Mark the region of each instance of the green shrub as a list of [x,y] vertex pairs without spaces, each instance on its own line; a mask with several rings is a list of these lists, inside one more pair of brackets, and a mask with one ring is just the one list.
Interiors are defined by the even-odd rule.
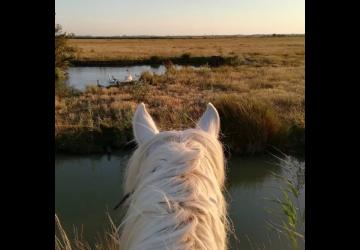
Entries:
[[63,79],[65,78],[65,74],[59,67],[55,67],[55,80]]
[[158,56],[151,56],[150,59],[150,63],[153,64],[159,64],[161,62],[161,58]]
[[188,61],[190,58],[191,54],[189,53],[185,53],[181,55],[181,59],[185,61]]

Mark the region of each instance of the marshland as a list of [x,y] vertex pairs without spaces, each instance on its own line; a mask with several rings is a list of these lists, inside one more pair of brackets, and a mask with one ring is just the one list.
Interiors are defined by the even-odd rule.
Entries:
[[[304,186],[294,188],[288,180],[279,181],[278,176],[288,178],[273,156],[283,152],[300,158],[300,164],[287,163],[298,171],[302,170],[305,141],[305,115],[304,36],[270,36],[196,37],[183,38],[131,39],[110,38],[94,39],[66,39],[68,55],[66,65],[56,68],[55,94],[56,202],[57,221],[57,249],[116,249],[119,244],[115,227],[121,220],[122,212],[112,211],[113,206],[120,200],[122,176],[127,159],[135,146],[132,131],[132,118],[137,104],[143,101],[161,130],[179,130],[194,126],[209,101],[217,108],[221,119],[221,138],[228,161],[227,198],[230,204],[229,211],[234,233],[230,237],[231,249],[304,249]],[[135,79],[130,82],[124,82],[118,86],[109,86],[108,74],[124,79],[130,72]],[[104,87],[97,86],[98,80]]]
[[[57,151],[79,153],[97,153],[104,152],[106,148],[121,149],[131,146],[131,119],[135,106],[140,102],[145,102],[161,129],[178,129],[195,125],[193,121],[204,111],[205,104],[211,100],[219,111],[222,119],[222,134],[224,143],[233,154],[244,155],[262,153],[274,148],[287,152],[300,152],[304,147],[304,133],[305,129],[304,36],[261,36],[255,37],[165,39],[69,39],[69,45],[77,51],[70,64],[76,65],[80,62],[90,61],[95,72],[104,64],[117,68],[112,62],[121,62],[119,69],[137,64],[139,60],[150,61],[156,59],[163,69],[160,73],[154,73],[148,70],[138,72],[139,76],[130,84],[126,83],[118,87],[104,88],[97,87],[96,82],[101,76],[83,84],[88,86],[82,90],[70,89],[58,81],[55,98],[55,138]],[[203,58],[205,63],[192,68],[191,62],[193,58]],[[171,58],[184,59],[179,63],[174,63]],[[70,78],[82,67],[71,68],[75,72]],[[211,60],[216,61],[216,66],[211,66]],[[179,64],[183,67],[175,67]]]

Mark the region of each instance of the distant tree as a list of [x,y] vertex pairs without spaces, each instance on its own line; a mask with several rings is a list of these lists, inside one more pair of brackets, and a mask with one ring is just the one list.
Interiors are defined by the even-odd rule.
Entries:
[[70,60],[74,58],[76,50],[72,47],[68,45],[68,38],[69,38],[74,35],[72,34],[70,35],[65,32],[62,31],[62,29],[61,25],[57,24],[56,23],[55,30],[55,68],[57,68],[61,70],[63,70],[67,68]]

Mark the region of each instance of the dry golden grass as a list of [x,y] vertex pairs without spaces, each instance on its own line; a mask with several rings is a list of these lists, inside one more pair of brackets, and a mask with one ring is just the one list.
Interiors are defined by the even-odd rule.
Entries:
[[78,49],[78,59],[83,60],[141,59],[149,58],[152,56],[164,57],[164,58],[180,56],[188,52],[192,56],[211,56],[218,55],[223,56],[246,55],[257,57],[261,57],[265,56],[270,59],[282,59],[288,62],[295,61],[304,61],[304,36],[286,36],[284,37],[241,37],[219,38],[203,38],[181,39],[71,39],[68,43]]
[[117,229],[110,216],[108,216],[109,220],[110,228],[108,232],[106,232],[102,239],[97,242],[94,247],[91,247],[89,243],[85,240],[81,232],[80,232],[75,228],[74,234],[72,238],[67,233],[63,228],[61,224],[60,220],[55,213],[55,250],[93,250],[91,249],[98,250],[117,250],[121,249],[120,246],[120,242],[119,235]]
[[[235,67],[224,66],[216,68],[193,69],[188,66],[178,70],[170,69],[163,75],[152,75],[146,72],[139,82],[132,84],[106,89],[90,86],[79,96],[73,96],[62,98],[56,97],[55,106],[56,135],[63,135],[75,130],[80,131],[85,129],[101,131],[102,127],[113,128],[123,137],[123,142],[131,138],[131,121],[133,112],[139,102],[145,102],[158,125],[162,130],[182,129],[194,126],[196,121],[204,110],[207,102],[211,101],[223,107],[221,103],[226,100],[231,100],[232,104],[226,103],[239,109],[239,105],[245,105],[251,110],[270,109],[264,113],[277,116],[269,119],[280,121],[273,123],[283,127],[297,126],[304,129],[304,66],[297,67],[287,66],[277,68],[269,67],[254,68],[250,66],[241,66]],[[243,114],[239,119],[235,116],[222,122],[242,123],[246,119]],[[255,108],[242,101],[249,98],[256,101],[261,106]],[[267,126],[254,123],[250,126],[259,126],[267,130]],[[249,114],[251,120],[254,114]],[[280,126],[276,131],[281,130]],[[269,141],[265,141],[263,146]]]
[[[124,144],[132,139],[131,128],[131,118],[136,106],[139,102],[145,102],[159,127],[165,130],[186,128],[192,126],[204,110],[207,102],[211,101],[226,109],[232,106],[242,114],[233,114],[225,120],[240,125],[244,120],[253,121],[251,125],[267,131],[260,131],[264,134],[275,130],[278,143],[285,141],[294,133],[303,133],[305,127],[304,116],[305,109],[304,40],[302,35],[292,37],[259,37],[171,39],[73,39],[69,43],[80,48],[79,57],[83,60],[93,60],[130,58],[134,60],[153,56],[166,57],[180,56],[185,53],[191,53],[191,56],[235,55],[241,63],[230,66],[193,68],[187,67],[176,69],[168,64],[166,74],[158,76],[148,72],[142,74],[140,81],[133,84],[104,89],[92,86],[87,88],[83,93],[55,99],[56,145],[67,150],[75,147],[77,152],[85,146],[87,152],[102,151],[98,146],[88,149],[89,145],[117,145]],[[250,112],[261,108],[267,119],[259,117],[254,120]],[[273,143],[273,139],[264,140],[260,148]],[[104,128],[109,129],[108,138],[104,138]],[[231,142],[230,145],[247,143],[239,140],[238,142]],[[274,130],[270,126],[280,126]],[[253,128],[252,133],[260,132]],[[252,101],[255,105],[248,105]],[[239,152],[246,152],[242,148]]]

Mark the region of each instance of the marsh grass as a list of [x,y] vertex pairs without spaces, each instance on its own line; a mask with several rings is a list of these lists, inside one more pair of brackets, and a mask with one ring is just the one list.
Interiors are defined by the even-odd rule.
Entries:
[[280,66],[288,65],[297,66],[304,64],[304,36],[293,36],[271,37],[238,37],[216,38],[202,38],[142,39],[70,39],[70,45],[78,49],[77,57],[72,60],[73,65],[84,66],[123,66],[147,64],[152,65],[160,65],[168,61],[171,61],[176,64],[189,65],[209,65],[213,67],[217,67],[225,65],[232,66],[243,66],[261,67],[265,65]]
[[[305,184],[305,163],[285,154],[284,157],[280,158],[278,164],[283,170],[283,174],[279,175],[275,173],[272,174],[279,182],[281,193],[280,197],[269,198],[268,200],[276,204],[278,209],[277,211],[283,219],[282,219],[280,224],[269,221],[267,223],[270,229],[276,231],[280,234],[286,236],[294,250],[300,250],[300,241],[305,241],[305,216],[304,211],[301,210],[299,196]],[[269,210],[272,214],[274,211]]]
[[62,98],[79,96],[81,92],[70,86],[69,85],[66,81],[66,77],[65,77],[63,78],[62,78],[55,80],[55,98]]
[[64,79],[66,75],[60,67],[55,67],[55,79],[60,79],[58,80]]
[[268,145],[272,143],[273,138],[278,134],[281,128],[281,123],[279,118],[273,108],[257,99],[248,96],[225,95],[219,96],[213,100],[213,104],[216,106],[222,121],[222,132],[224,135],[224,143],[230,147],[235,153],[242,154],[252,154],[264,151]]
[[[276,146],[286,152],[303,150],[305,144],[304,57],[304,37],[274,37],[262,37],[191,39],[81,39],[70,40],[70,44],[80,49],[79,60],[128,60],[147,60],[151,62],[163,62],[166,68],[165,74],[159,75],[143,71],[139,80],[132,83],[106,89],[91,85],[81,93],[75,94],[70,92],[55,98],[55,140],[57,149],[67,152],[99,152],[109,144],[115,147],[127,145],[132,139],[131,124],[131,116],[139,102],[144,102],[160,128],[164,130],[183,129],[194,126],[209,101],[214,102],[221,114],[224,141],[233,152],[239,154],[252,154],[264,152],[268,147]],[[206,64],[199,68],[184,66],[180,69],[176,68],[174,58],[184,61]],[[105,127],[114,132],[108,133],[114,139],[108,138],[103,131]],[[222,47],[222,56],[215,52]],[[115,138],[120,138],[120,142],[115,142]],[[87,51],[92,51],[90,56]]]
[[141,82],[146,83],[151,85],[152,84],[155,82],[154,75],[152,72],[148,71],[145,71],[141,73],[139,80]]
[[[195,126],[195,122],[204,110],[207,102],[213,102],[219,111],[221,117],[223,137],[224,141],[235,154],[252,154],[263,152],[268,146],[276,146],[285,151],[296,148],[301,149],[304,145],[304,91],[302,73],[303,68],[292,69],[293,82],[288,82],[289,74],[288,66],[276,71],[268,67],[257,69],[245,66],[235,67],[225,66],[217,68],[206,67],[198,69],[187,67],[176,69],[172,64],[168,64],[164,75],[158,75],[147,72],[143,73],[138,81],[109,89],[89,86],[82,92],[75,95],[64,95],[55,97],[56,148],[62,151],[80,152],[82,147],[84,152],[101,152],[102,148],[110,145],[117,147],[121,144],[125,145],[132,139],[131,124],[131,118],[136,106],[140,102],[145,102],[158,125],[162,130],[181,129]],[[114,131],[111,135],[113,139],[105,137],[103,131],[105,127]],[[254,85],[255,78],[258,82],[264,82],[273,87]],[[114,141],[120,138],[119,142]]]
[[55,250],[117,250],[121,249],[120,246],[120,240],[117,228],[109,215],[108,216],[109,223],[109,227],[102,237],[101,236],[92,248],[83,235],[83,231],[78,229],[74,227],[74,231],[72,236],[69,235],[69,232],[66,232],[61,224],[60,220],[55,213]]
[[242,63],[249,64],[253,62],[260,64],[278,63],[279,64],[291,62],[297,64],[304,60],[304,36],[285,36],[281,37],[239,37],[217,38],[196,38],[188,39],[184,38],[168,39],[70,39],[69,44],[78,49],[77,61],[112,61],[121,60],[130,62],[138,60],[147,60],[157,64],[162,60],[168,58],[178,58],[184,61],[194,58],[209,58],[212,56],[227,57],[224,55],[238,56]]
[[[150,90],[149,85],[145,79],[143,77],[142,79],[146,81],[141,81],[134,84],[131,91],[132,91],[133,99],[137,103],[143,102],[147,102]],[[150,79],[150,84],[152,79],[152,78],[147,78]]]

